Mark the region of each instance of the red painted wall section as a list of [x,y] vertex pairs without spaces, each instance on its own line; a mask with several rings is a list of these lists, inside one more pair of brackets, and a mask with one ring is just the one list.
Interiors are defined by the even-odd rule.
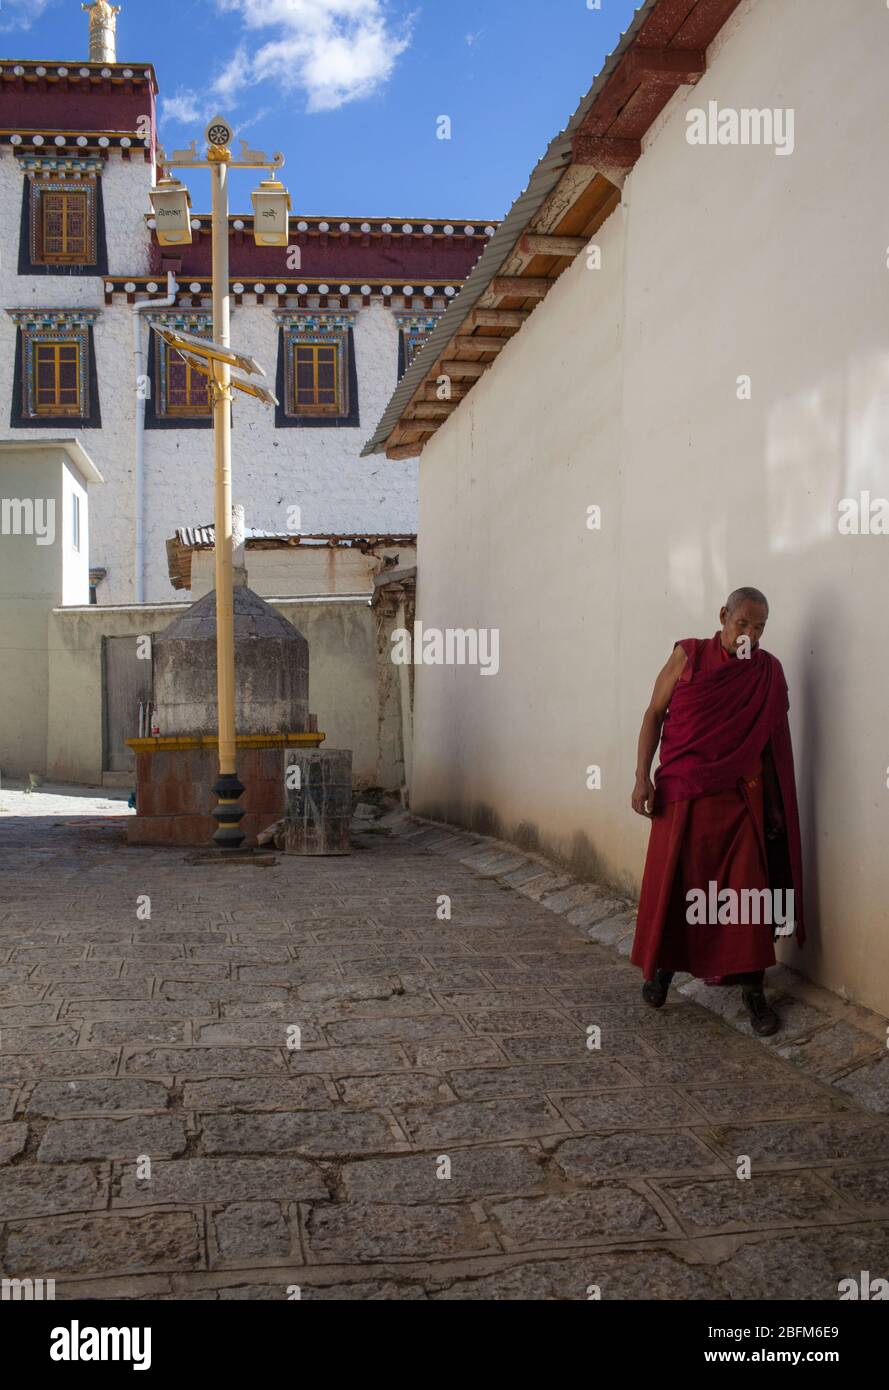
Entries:
[[[293,231],[291,244],[300,247],[300,269],[287,269],[286,248],[259,248],[248,231],[230,233],[230,277],[273,284],[276,279],[305,275],[311,278],[330,277],[331,283],[349,282],[353,287],[363,278],[415,279],[420,291],[427,280],[444,280],[458,284],[466,278],[487,244],[487,236],[435,238],[418,235],[388,235],[381,237],[342,235],[307,236]],[[211,274],[211,238],[208,218],[204,219],[208,231],[197,233],[191,245],[181,248],[160,248],[152,235],[151,251],[153,274],[160,271],[162,258],[182,258],[180,280],[188,276],[205,277]]]
[[137,131],[139,116],[149,116],[154,129],[155,95],[148,82],[113,83],[109,80],[101,85],[87,80],[63,79],[50,82],[45,79],[34,81],[9,77],[7,68],[0,83],[0,129],[15,131],[57,132],[112,131],[129,133]]

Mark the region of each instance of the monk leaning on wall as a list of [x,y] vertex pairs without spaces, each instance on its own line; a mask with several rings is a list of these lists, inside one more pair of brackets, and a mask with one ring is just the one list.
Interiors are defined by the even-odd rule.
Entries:
[[[674,972],[687,972],[712,984],[740,984],[754,1033],[765,1037],[777,1031],[781,1022],[763,992],[763,971],[775,963],[774,938],[795,931],[799,944],[803,942],[801,851],[786,682],[780,662],[759,646],[769,613],[766,597],[756,589],[742,588],[731,594],[720,614],[721,629],[710,640],[688,639],[679,642],[658,677],[640,732],[633,810],[652,819],[631,960],[644,971],[643,998],[656,1009],[664,1005]],[[660,760],[653,784],[649,772],[660,742]]]

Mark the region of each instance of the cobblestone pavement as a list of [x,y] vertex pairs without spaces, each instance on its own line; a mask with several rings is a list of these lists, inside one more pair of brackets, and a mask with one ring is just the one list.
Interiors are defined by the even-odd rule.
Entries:
[[[347,859],[279,859],[276,867],[187,865],[181,852],[126,848],[120,800],[48,800],[0,791],[0,1221],[0,1270],[5,1276],[56,1278],[58,1297],[249,1299],[404,1299],[627,1298],[685,1299],[836,1298],[839,1278],[889,1275],[889,1120],[679,995],[659,1014],[640,1004],[638,974],[617,951],[534,899],[560,893],[559,880],[516,867],[523,893],[486,876],[486,851],[467,853],[467,841],[405,822],[357,836]],[[626,922],[626,905],[616,902],[600,918]],[[753,1177],[736,1176],[746,1155]]]

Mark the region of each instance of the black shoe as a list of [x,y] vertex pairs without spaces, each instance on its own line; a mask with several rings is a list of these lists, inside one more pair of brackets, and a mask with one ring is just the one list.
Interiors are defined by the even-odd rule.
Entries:
[[742,994],[742,999],[750,1019],[752,1030],[757,1036],[765,1037],[775,1034],[781,1026],[781,1021],[777,1012],[768,1002],[762,989],[743,989]]
[[653,979],[644,982],[642,988],[642,999],[653,1008],[661,1008],[665,1004],[670,984],[672,981],[674,972],[657,969]]

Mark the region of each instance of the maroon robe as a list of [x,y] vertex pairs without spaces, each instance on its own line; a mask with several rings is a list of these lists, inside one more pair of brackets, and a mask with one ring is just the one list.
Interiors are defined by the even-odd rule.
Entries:
[[[786,684],[780,661],[759,647],[746,660],[728,656],[717,633],[711,640],[687,639],[680,643],[689,658],[674,691],[662,731],[659,766],[655,776],[655,803],[631,959],[649,980],[657,969],[683,971],[715,983],[774,965],[773,927],[769,924],[695,924],[688,921],[688,892],[716,883],[718,890],[793,890],[797,941],[803,943],[802,860]],[[764,820],[762,758],[770,747],[783,804],[785,831],[777,840],[766,840]]]

